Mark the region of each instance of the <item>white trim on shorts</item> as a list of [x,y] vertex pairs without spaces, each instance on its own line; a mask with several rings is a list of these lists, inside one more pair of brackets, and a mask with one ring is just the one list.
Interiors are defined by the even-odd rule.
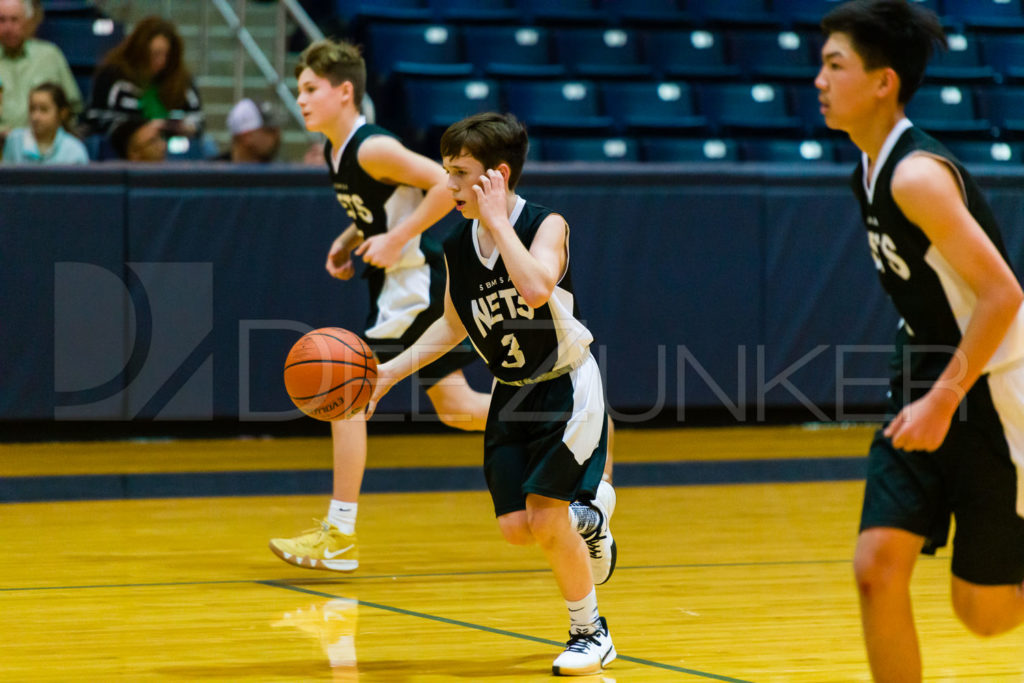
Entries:
[[1019,516],[1024,517],[1024,367],[1019,364],[1011,368],[988,373],[988,381],[990,393],[1001,422],[1010,453],[1017,472],[1017,490],[1016,511]]
[[599,366],[593,356],[588,352],[587,358],[580,366],[569,373],[573,388],[573,405],[572,414],[566,424],[562,439],[567,448],[571,451],[578,464],[582,465],[588,461],[598,446],[606,419],[606,410],[604,393]]

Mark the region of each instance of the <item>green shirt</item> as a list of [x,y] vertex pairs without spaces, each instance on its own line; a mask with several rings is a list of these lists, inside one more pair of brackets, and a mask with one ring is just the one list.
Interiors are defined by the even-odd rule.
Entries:
[[48,81],[55,82],[63,88],[75,113],[82,110],[82,96],[68,64],[60,49],[52,43],[36,39],[27,39],[20,54],[11,57],[0,48],[0,80],[3,84],[3,104],[0,113],[0,131],[18,127],[29,126],[28,107],[29,93],[33,87]]

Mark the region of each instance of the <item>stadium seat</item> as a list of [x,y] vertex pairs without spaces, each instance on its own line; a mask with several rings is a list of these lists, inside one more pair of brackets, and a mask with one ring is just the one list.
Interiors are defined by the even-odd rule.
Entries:
[[982,40],[981,48],[985,63],[991,66],[997,74],[997,79],[1001,82],[1011,82],[1024,80],[1024,36],[1016,35],[986,35]]
[[427,22],[432,20],[432,12],[425,4],[423,0],[335,0],[335,10],[337,15],[353,26],[360,26],[364,23],[376,20],[389,20]]
[[993,142],[987,141],[950,141],[947,146],[960,161],[966,164],[977,163],[1010,164],[1019,166],[1022,162],[1022,144],[1002,141]]
[[707,79],[722,80],[739,78],[742,74],[740,68],[727,60],[724,36],[719,32],[700,29],[691,31],[677,30],[651,31],[646,34],[645,50],[648,62],[652,65],[657,79],[670,80],[675,78],[690,79]]
[[788,162],[808,163],[834,162],[836,159],[832,142],[828,140],[786,140],[772,139],[768,140],[748,139],[741,142],[741,149],[744,160],[753,161]]
[[802,127],[802,122],[798,117],[791,115],[786,93],[781,86],[763,83],[753,84],[709,84],[698,86],[699,111],[708,118],[712,129],[718,134],[741,132],[775,132],[797,135]]
[[651,67],[641,60],[639,41],[633,31],[620,28],[595,28],[593,29],[563,29],[556,32],[555,41],[559,61],[567,66],[572,74],[581,78],[649,78],[652,73]]
[[802,120],[804,135],[816,137],[830,130],[825,124],[823,115],[820,110],[819,92],[813,85],[791,85],[789,91],[792,111]]
[[50,41],[59,45],[72,69],[79,68],[88,71],[97,65],[109,50],[118,44],[124,37],[124,30],[121,24],[110,19],[62,18],[54,18],[43,21],[37,32],[37,36],[41,39]]
[[1024,27],[1024,8],[1019,0],[943,0],[943,6],[945,18],[949,23],[960,26],[990,30],[1018,30]]
[[504,88],[508,110],[525,122],[529,128],[544,131],[610,131],[613,123],[610,117],[600,114],[599,99],[596,87],[591,81],[506,81]]
[[971,89],[948,85],[946,86],[927,86],[921,87],[906,107],[907,115],[916,125],[929,132],[936,134],[970,135],[988,134],[992,125],[987,121],[977,117],[975,100]]
[[504,26],[468,26],[463,28],[463,38],[467,58],[480,75],[499,77],[551,78],[564,78],[567,74],[566,67],[553,59],[548,28],[508,25]]
[[984,62],[979,41],[969,34],[952,33],[947,36],[949,50],[937,50],[926,70],[926,79],[955,83],[976,82],[993,82],[996,78],[996,70]]
[[518,10],[523,23],[579,25],[604,24],[610,24],[610,15],[601,8],[597,7],[592,0],[559,0],[555,2],[548,0],[513,0]]
[[601,0],[601,5],[609,15],[612,21],[619,24],[629,26],[663,27],[677,25],[688,25],[693,23],[693,18],[691,14],[681,9],[680,3],[675,0]]
[[1000,137],[1014,138],[1019,139],[1024,136],[1024,86],[1002,86],[979,90],[977,99],[979,115],[992,124],[999,132]]
[[768,0],[687,0],[686,5],[687,11],[694,15],[695,21],[715,25],[743,27],[748,26],[760,26],[764,27],[777,26],[779,22],[779,17],[768,9]]
[[406,78],[402,83],[405,107],[411,125],[407,135],[411,145],[418,150],[436,157],[440,134],[453,123],[469,115],[487,111],[497,111],[501,109],[498,82],[491,80],[460,79],[456,80]]
[[818,54],[812,54],[811,42],[799,33],[792,31],[739,31],[730,36],[733,62],[737,64],[749,78],[756,80],[799,80],[808,82],[812,81],[819,68]]
[[656,162],[739,161],[738,144],[733,140],[713,138],[698,139],[673,138],[647,138],[642,141],[642,152],[644,161]]
[[708,125],[706,117],[697,114],[691,87],[685,83],[648,81],[644,82],[608,82],[601,85],[601,93],[605,111],[613,120],[618,130],[628,133],[685,132],[696,134],[706,133]]
[[544,160],[569,162],[576,161],[584,162],[607,161],[630,161],[635,162],[639,160],[639,145],[635,139],[617,137],[609,138],[557,138],[546,138],[543,143],[542,156]]
[[773,7],[784,26],[795,28],[809,28],[818,27],[824,15],[846,0],[773,0]]
[[388,81],[393,73],[417,76],[430,76],[469,77],[473,71],[472,65],[461,60],[460,47],[457,30],[454,26],[434,24],[406,24],[374,23],[369,26],[369,45],[368,58],[380,81]]
[[459,23],[472,22],[481,22],[494,23],[501,22],[512,23],[518,21],[519,17],[517,10],[510,5],[510,0],[429,0],[429,4],[434,13],[434,19],[442,23],[447,22]]
[[93,19],[106,17],[102,11],[90,0],[43,0],[42,5],[45,19],[62,18],[74,18]]

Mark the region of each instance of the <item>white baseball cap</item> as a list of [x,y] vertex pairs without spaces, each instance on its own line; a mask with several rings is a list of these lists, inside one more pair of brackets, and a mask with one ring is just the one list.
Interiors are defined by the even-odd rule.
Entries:
[[249,98],[245,98],[236,103],[232,108],[226,120],[228,128],[233,137],[251,131],[266,127],[279,127],[271,105],[267,101],[259,104]]

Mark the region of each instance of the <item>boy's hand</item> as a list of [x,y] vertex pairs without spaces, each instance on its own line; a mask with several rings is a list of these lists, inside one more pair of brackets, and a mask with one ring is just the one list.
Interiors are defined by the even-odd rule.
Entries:
[[404,244],[395,239],[389,232],[384,234],[374,235],[367,239],[355,250],[355,254],[361,257],[365,263],[383,269],[391,267],[399,260]]
[[489,229],[503,221],[507,221],[508,217],[506,184],[504,176],[496,170],[488,169],[480,178],[478,183],[471,186],[476,195],[481,223]]
[[361,230],[356,230],[347,240],[344,233],[340,235],[333,242],[328,254],[325,266],[326,270],[331,276],[341,280],[347,280],[354,276],[355,270],[351,258],[351,253],[353,249],[361,244],[363,239],[363,234]]
[[377,365],[377,376],[371,397],[366,407],[366,419],[369,419],[374,413],[379,402],[399,379],[392,374],[387,363]]
[[948,390],[941,392],[933,389],[920,398],[903,407],[884,430],[883,434],[891,440],[894,447],[908,451],[934,451],[940,447],[945,439],[959,403],[955,394]]

